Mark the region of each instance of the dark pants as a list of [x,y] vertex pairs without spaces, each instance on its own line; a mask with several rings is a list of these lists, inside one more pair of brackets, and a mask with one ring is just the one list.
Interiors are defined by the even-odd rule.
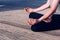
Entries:
[[[44,21],[39,22],[40,22],[31,26],[31,29],[32,31],[39,32],[39,31],[49,31],[49,30],[56,30],[56,29],[60,29],[60,21],[59,20],[60,20],[60,18],[59,19],[57,15],[53,15],[52,20],[50,23],[45,23]],[[42,14],[39,14],[35,12],[32,12],[30,13],[29,18],[33,18],[33,19],[39,19],[41,16],[43,16]],[[60,14],[59,17],[60,17]],[[57,17],[55,18],[55,17]],[[58,19],[57,18],[58,18]]]

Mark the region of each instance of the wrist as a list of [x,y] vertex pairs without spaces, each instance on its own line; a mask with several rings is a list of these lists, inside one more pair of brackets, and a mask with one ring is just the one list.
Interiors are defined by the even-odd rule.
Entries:
[[35,10],[34,8],[32,12],[36,12],[36,8]]
[[39,19],[38,19],[39,22],[43,20]]

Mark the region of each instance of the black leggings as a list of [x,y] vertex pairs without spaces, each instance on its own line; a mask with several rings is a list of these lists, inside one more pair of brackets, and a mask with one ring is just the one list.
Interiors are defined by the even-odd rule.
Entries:
[[[37,32],[42,31],[46,31],[53,30],[60,29],[60,21],[57,21],[56,18],[52,17],[52,21],[50,23],[46,23],[43,21],[40,22],[31,26],[31,30]],[[44,15],[34,12],[31,12],[29,16],[29,18],[38,19],[42,16]],[[53,16],[54,16],[54,15],[53,14]],[[55,16],[56,16],[56,15],[55,14]],[[59,15],[59,17],[60,17],[60,16]],[[58,18],[58,20],[59,20],[59,19]]]

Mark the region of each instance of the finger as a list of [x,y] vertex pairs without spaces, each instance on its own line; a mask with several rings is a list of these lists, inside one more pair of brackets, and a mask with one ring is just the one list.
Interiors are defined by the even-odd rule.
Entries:
[[23,9],[27,12],[28,12],[28,9],[26,8]]
[[29,7],[23,9],[27,12],[29,11]]
[[48,23],[52,22],[49,20],[43,20],[44,22]]
[[44,19],[43,21],[47,23],[46,19],[45,21]]

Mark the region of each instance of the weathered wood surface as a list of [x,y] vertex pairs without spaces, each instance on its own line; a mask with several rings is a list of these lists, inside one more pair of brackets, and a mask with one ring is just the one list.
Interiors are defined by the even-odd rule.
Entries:
[[[27,25],[25,21],[28,19],[28,14],[24,14],[26,13],[22,10],[14,10],[10,11],[6,11],[0,12],[0,40],[60,40],[60,30],[49,31],[43,32],[33,32],[30,30],[30,26]],[[57,11],[58,15],[60,12],[58,11]],[[21,24],[22,24],[22,25],[21,26]]]
[[[48,31],[48,34],[47,34],[43,32],[33,32],[30,30],[26,29],[13,26],[5,24],[0,23],[0,40],[60,40],[60,36],[52,35],[50,34],[49,33]],[[60,30],[59,30],[55,31],[56,32],[53,31],[53,32],[51,30],[51,33],[53,34],[53,33],[54,32],[54,33],[54,34],[59,34],[60,35],[59,32],[60,34]]]

